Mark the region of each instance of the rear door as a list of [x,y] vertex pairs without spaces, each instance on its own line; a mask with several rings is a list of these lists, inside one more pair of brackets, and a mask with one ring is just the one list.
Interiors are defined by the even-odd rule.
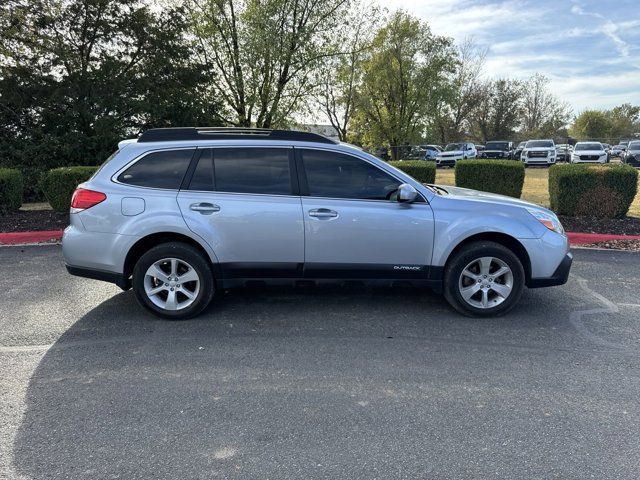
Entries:
[[292,148],[243,146],[212,148],[199,150],[195,165],[178,196],[178,203],[189,228],[209,243],[216,255],[224,278],[281,278],[301,276],[304,257],[304,229]]
[[383,279],[406,278],[424,279],[427,275],[432,253],[434,226],[433,215],[430,205],[423,199],[411,204],[398,203],[393,197],[401,181],[378,167],[358,157],[329,150],[296,148],[301,181],[302,203],[305,226],[305,276],[317,278],[379,278]]

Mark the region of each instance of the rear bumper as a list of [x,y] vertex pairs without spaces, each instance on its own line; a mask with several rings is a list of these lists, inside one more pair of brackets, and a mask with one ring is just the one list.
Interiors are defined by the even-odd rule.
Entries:
[[530,288],[537,288],[555,286],[564,284],[567,282],[573,259],[573,256],[569,251],[563,259],[552,275],[552,276],[544,278],[531,278],[526,285]]
[[131,288],[131,283],[129,279],[125,279],[123,275],[118,273],[99,270],[68,265],[65,265],[69,274],[76,276],[98,280],[116,284],[118,286],[124,290]]

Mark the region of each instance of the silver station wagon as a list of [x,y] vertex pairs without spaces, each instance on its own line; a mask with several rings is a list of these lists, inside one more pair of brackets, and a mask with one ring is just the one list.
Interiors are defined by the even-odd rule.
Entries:
[[565,284],[572,260],[567,239],[556,215],[547,209],[517,199],[460,188],[425,185],[358,148],[307,132],[225,128],[171,128],[146,130],[138,139],[121,141],[119,147],[90,180],[80,185],[73,195],[69,227],[64,231],[63,252],[68,271],[74,275],[113,282],[123,289],[132,288],[140,304],[161,318],[184,319],[201,313],[211,301],[216,291],[258,281],[268,284],[359,281],[385,285],[408,282],[442,292],[453,308],[466,315],[487,316],[502,315],[516,304],[524,289]]

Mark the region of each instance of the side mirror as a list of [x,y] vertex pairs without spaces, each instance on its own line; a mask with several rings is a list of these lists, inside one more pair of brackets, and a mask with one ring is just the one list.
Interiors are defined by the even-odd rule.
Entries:
[[401,203],[409,203],[413,202],[417,198],[418,194],[417,190],[412,186],[408,184],[401,184],[398,188],[397,201]]

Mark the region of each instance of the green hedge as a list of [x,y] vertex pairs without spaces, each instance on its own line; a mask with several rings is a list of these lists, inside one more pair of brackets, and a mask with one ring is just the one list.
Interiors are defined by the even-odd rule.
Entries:
[[573,216],[585,216],[605,218],[620,218],[626,215],[637,192],[638,184],[638,171],[629,165],[591,165],[559,164],[551,167],[549,171],[549,191],[551,208],[559,214]]
[[21,173],[19,170],[6,168],[0,168],[0,213],[5,213],[18,210],[22,203],[23,178]]
[[431,184],[435,183],[436,170],[435,163],[430,161],[412,160],[414,161],[393,161],[387,162],[391,165],[406,173],[415,179],[422,183]]
[[48,201],[53,209],[59,212],[65,212],[69,210],[72,195],[78,184],[88,180],[99,167],[79,166],[74,167],[65,167],[49,170],[45,175],[41,183],[41,187]]
[[471,159],[457,161],[455,167],[455,180],[456,186],[505,195],[517,198],[521,196],[524,182],[525,172],[524,166],[521,162],[512,160],[481,160]]

